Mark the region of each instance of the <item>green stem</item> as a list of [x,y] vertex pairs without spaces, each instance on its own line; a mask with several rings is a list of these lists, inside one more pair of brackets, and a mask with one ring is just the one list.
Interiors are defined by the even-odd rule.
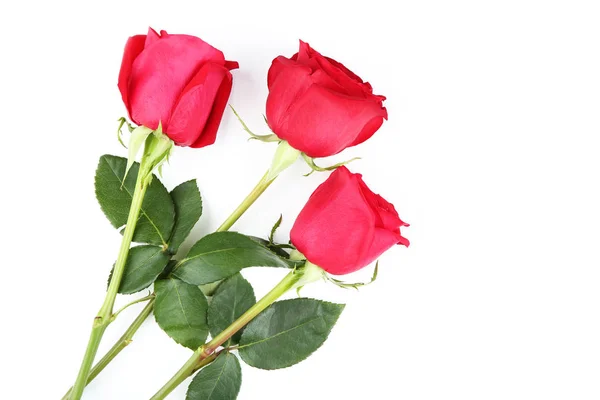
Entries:
[[70,400],[79,400],[86,385],[92,365],[105,330],[111,322],[112,315],[115,301],[124,271],[127,258],[135,229],[139,216],[145,193],[151,177],[149,169],[145,157],[143,157],[138,173],[131,205],[122,240],[121,245],[107,292],[105,299],[97,315],[94,319],[92,330],[83,360],[76,380],[71,393]]
[[265,173],[265,174],[244,200],[242,202],[234,211],[223,223],[216,231],[218,232],[225,231],[229,230],[231,227],[247,210],[258,198],[271,184],[275,179],[275,178],[268,180],[267,179],[269,172]]
[[[266,182],[267,172],[253,190],[227,219],[216,231],[219,232],[228,230],[256,200],[275,179]],[[63,397],[63,400],[69,399],[66,395],[79,392],[78,397],[71,397],[71,400],[79,399],[85,386],[108,365],[112,359],[118,355],[126,346],[122,342],[122,337],[93,369],[90,374],[95,374],[86,381],[80,381],[79,377],[84,375],[84,366],[83,362],[77,381],[79,385],[77,392],[73,390],[77,384]],[[84,360],[85,366],[85,370],[89,372],[103,332],[94,330],[92,334],[97,333],[90,339]],[[137,330],[145,318],[151,315],[155,301],[151,300],[134,322],[128,329],[123,337],[129,333],[128,342],[131,338]],[[113,275],[114,277],[116,273],[116,266]],[[118,279],[122,277],[122,272]],[[115,278],[110,282],[112,283]],[[127,233],[127,228],[125,234]]]
[[170,379],[168,383],[151,398],[151,400],[158,399],[163,399],[175,388],[196,371],[211,363],[217,358],[218,354],[215,353],[201,360],[193,357],[187,361],[179,372]]
[[[286,142],[282,142],[278,147],[271,168],[266,172],[258,183],[243,201],[223,223],[216,231],[220,232],[229,230],[234,223],[239,219],[258,198],[273,182],[280,172],[290,166],[300,153],[296,151],[297,155]],[[120,341],[108,352],[113,354],[107,362],[98,369],[96,375],[102,371],[103,369],[125,346],[119,347]],[[154,302],[152,300],[148,305],[149,309],[146,314],[146,308],[136,319],[137,322],[139,318],[145,319],[151,314]],[[82,384],[78,376],[78,381],[82,385],[81,392],[86,383],[83,379]],[[130,333],[133,337],[137,327]],[[282,157],[281,153],[290,153],[291,149],[291,155],[287,154]],[[89,366],[87,366],[88,370],[93,360],[93,355]],[[97,350],[97,345],[95,345],[94,355]],[[79,397],[73,397],[71,400],[79,399]],[[287,158],[287,160],[281,160],[281,158]],[[274,175],[271,179],[268,175]],[[96,365],[95,369],[101,365]],[[86,358],[84,361],[88,358],[86,353]],[[133,324],[128,330],[133,327]]]
[[155,293],[152,293],[144,297],[134,300],[121,308],[116,312],[112,314],[111,320],[114,321],[119,314],[131,306],[139,303],[154,299],[155,297]]
[[[89,372],[94,375],[79,385],[83,385],[79,390],[81,390],[79,397],[71,397],[71,400],[79,399],[84,387],[110,363],[110,361],[114,358],[127,346],[123,344],[122,339],[128,334],[127,339],[129,342],[141,324],[153,311],[154,302],[152,299],[128,329],[125,334],[109,351],[99,363]],[[266,181],[267,172],[252,191],[227,219],[216,231],[219,232],[228,230],[270,185],[274,180]],[[97,350],[97,346],[103,334],[99,334],[99,336],[94,338],[94,343],[92,343],[92,338],[90,338],[90,343],[87,350],[91,352],[91,346],[95,346],[93,355],[86,353],[85,361],[87,370],[91,367],[91,363]],[[67,394],[73,393],[73,387]],[[82,370],[79,371],[82,376],[83,365],[82,363]],[[69,399],[66,395],[63,400]]]
[[214,355],[216,349],[230,338],[254,318],[300,281],[304,275],[302,270],[295,270],[290,273],[266,295],[227,328],[209,342],[196,350],[192,356],[176,374],[150,399],[157,400],[163,399],[177,387],[182,382],[196,371],[201,363]]
[[[152,312],[154,304],[154,298],[152,298],[121,337],[106,354],[91,370],[87,380],[86,385],[90,383],[122,350],[130,344],[134,335],[146,319]],[[71,395],[72,388],[63,396],[62,400],[69,400],[69,396]]]

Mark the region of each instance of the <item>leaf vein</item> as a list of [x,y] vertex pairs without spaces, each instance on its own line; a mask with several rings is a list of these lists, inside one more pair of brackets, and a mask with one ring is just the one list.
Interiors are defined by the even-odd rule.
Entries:
[[276,334],[272,336],[267,337],[258,341],[253,342],[242,345],[238,347],[238,350],[247,347],[259,344],[273,339],[277,337],[290,332],[307,324],[311,323],[320,319],[324,319],[325,318],[321,316],[317,316],[317,317],[311,319],[293,327],[285,330]]
[[179,303],[180,304],[183,316],[183,317],[188,325],[189,328],[192,328],[192,326],[189,321],[186,314],[184,306],[183,306],[180,293],[176,285],[173,285],[174,290],[176,291]]
[[[104,162],[105,161],[116,178],[118,182],[122,185],[122,187],[132,200],[133,199],[133,195],[129,190],[125,184],[125,179],[122,179],[117,173],[117,172],[109,162],[105,158]],[[159,236],[162,243],[166,245],[166,243],[160,231],[152,219],[150,218],[142,205],[141,210],[141,214],[146,217],[146,218],[153,227]]]

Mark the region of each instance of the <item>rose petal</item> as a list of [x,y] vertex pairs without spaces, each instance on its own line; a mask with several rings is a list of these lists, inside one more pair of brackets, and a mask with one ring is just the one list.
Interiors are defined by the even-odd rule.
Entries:
[[118,79],[118,85],[123,101],[132,120],[139,124],[131,115],[131,110],[129,102],[129,84],[133,62],[144,49],[144,44],[146,39],[146,35],[137,35],[129,38],[126,44],[123,56]]
[[232,84],[232,75],[228,70],[224,78],[221,83],[216,96],[214,100],[212,109],[203,131],[199,138],[190,146],[194,148],[200,148],[214,143],[215,142],[218,129],[231,92]]
[[146,35],[145,48],[151,47],[150,46],[154,43],[161,39],[160,35],[153,29],[153,28],[149,27],[147,37]]
[[[408,240],[402,237],[399,232],[394,232],[381,228],[376,228],[374,234],[373,239],[367,252],[365,252],[365,257],[359,261],[359,265],[366,266],[374,261],[386,251],[396,244],[402,241],[406,241],[408,247]],[[353,272],[361,268],[356,268],[358,269],[344,271],[344,273]]]
[[364,266],[359,263],[364,259],[373,239],[374,225],[374,215],[363,197],[353,176],[344,166],[334,171],[327,180],[316,189],[299,215],[290,233],[292,243],[313,263],[333,274],[340,274],[359,269]]
[[238,69],[239,67],[239,63],[236,61],[232,61],[226,60],[224,66],[229,70]]
[[299,51],[294,56],[298,63],[308,65],[313,51],[309,44],[301,40],[299,40]]
[[266,104],[266,111],[267,119],[272,130],[279,135],[279,128],[290,106],[295,103],[300,96],[305,93],[312,83],[310,75],[311,72],[309,68],[290,61],[282,57],[278,57],[273,63],[269,73],[269,80],[271,83],[269,89],[269,93]]
[[349,147],[358,145],[358,144],[362,143],[372,137],[377,130],[382,126],[384,119],[387,119],[387,110],[384,108],[382,108],[383,112],[381,116],[377,116],[370,120],[363,128],[359,134],[352,143]]
[[[168,136],[177,144],[181,146],[189,146],[196,142],[202,135],[211,114],[215,100],[218,96],[223,80],[227,81],[231,76],[229,72],[224,66],[214,63],[207,63],[202,66],[198,72],[185,88],[177,102],[170,119],[168,122],[168,128],[164,130]],[[226,93],[225,102],[230,92],[227,89]],[[216,135],[216,129],[210,128],[215,131],[210,133]],[[229,90],[231,85],[231,79],[229,79]],[[222,95],[219,101],[222,101]]]
[[[311,157],[324,157],[336,154],[354,143],[370,121],[385,114],[381,106],[374,102],[362,99],[358,99],[342,95],[317,85],[312,85],[297,99],[285,113],[278,109],[279,124],[272,127],[277,135],[287,141],[295,148],[304,152]],[[374,133],[371,124],[367,133],[371,135]],[[267,112],[269,112],[269,104],[267,104]],[[297,92],[292,93],[297,97]],[[268,96],[272,98],[272,93]]]
[[362,98],[368,98],[371,94],[372,89],[370,85],[366,85],[362,83],[362,80],[357,81],[346,74],[346,73],[330,63],[328,59],[319,54],[314,58],[318,64],[320,69],[324,71],[329,76],[344,90],[343,93]]
[[369,97],[372,93],[372,88],[370,84],[364,83],[360,77],[355,74],[342,64],[331,58],[323,56],[322,54],[310,47],[308,43],[300,41],[300,48],[298,54],[298,62],[310,66],[314,72],[321,71],[331,78],[330,79],[336,82],[340,89],[337,89],[338,92],[354,96],[365,98]]
[[277,56],[272,62],[271,66],[268,71],[267,82],[268,87],[270,90],[275,80],[281,71],[289,67],[293,67],[298,66],[298,63],[283,56]]
[[361,83],[363,83],[369,87],[371,87],[372,86],[368,83],[364,83],[362,79],[357,75],[341,63],[331,58],[324,56],[324,57],[330,64],[346,74],[349,77],[355,81]]
[[406,238],[402,236],[400,236],[400,238],[397,244],[407,246],[405,247],[409,247],[410,243],[409,239]]
[[374,193],[363,181],[359,174],[356,174],[359,186],[363,196],[377,216],[377,222],[376,226],[379,228],[383,228],[390,231],[399,231],[398,228],[404,224],[400,219],[394,205],[385,200],[382,196]]
[[199,67],[206,62],[215,62],[223,65],[225,61],[223,53],[196,37],[185,35],[167,35],[154,43],[137,57],[133,63],[129,88],[129,97],[132,113],[132,119],[155,130],[161,120],[163,124],[163,129],[168,132],[167,122],[170,118],[173,106],[187,84],[196,73]]
[[311,74],[311,76],[313,83],[317,84],[330,90],[339,93],[350,95],[350,93],[341,85],[324,71],[320,69],[318,69]]

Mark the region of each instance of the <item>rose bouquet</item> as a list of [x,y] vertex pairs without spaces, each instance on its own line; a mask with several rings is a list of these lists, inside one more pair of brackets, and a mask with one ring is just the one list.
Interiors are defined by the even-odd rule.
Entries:
[[[177,258],[178,249],[202,215],[202,201],[195,180],[185,182],[168,192],[157,175],[176,146],[203,147],[213,144],[232,89],[232,70],[238,68],[237,62],[227,61],[223,53],[196,37],[149,30],[147,35],[131,36],[126,45],[117,85],[130,119],[122,118],[118,128],[119,141],[128,135],[127,158],[108,155],[101,156],[95,178],[96,197],[104,214],[123,237],[109,280],[105,299],[94,319],[89,341],[76,381],[63,399],[79,400],[87,384],[96,377],[130,342],[144,320],[152,314],[161,329],[176,342],[194,351],[188,361],[151,398],[162,399],[187,378],[196,374],[188,389],[187,399],[237,399],[241,384],[240,359],[248,365],[268,370],[289,367],[305,359],[324,343],[345,306],[303,297],[277,301],[284,293],[322,279],[344,288],[365,285],[346,283],[338,277],[364,268],[397,243],[408,246],[408,241],[399,230],[404,225],[393,205],[369,189],[360,174],[350,172],[342,163],[320,168],[313,159],[333,155],[370,138],[387,118],[383,96],[375,95],[371,86],[342,64],[315,51],[302,41],[298,52],[289,58],[279,56],[273,60],[267,79],[269,93],[266,103],[266,120],[272,134],[255,135],[232,108],[245,130],[256,140],[278,143],[272,163],[256,186],[215,232],[198,239],[185,256]],[[281,217],[266,240],[229,230],[284,170],[301,157],[313,171],[333,171],[310,197],[291,228],[289,243],[278,243],[273,239]],[[104,332],[124,308],[145,301],[145,308],[114,346],[94,364]],[[252,286],[240,273],[248,267],[273,267],[287,271],[282,281],[257,301]],[[115,311],[116,296],[139,292],[152,286],[154,291]]]

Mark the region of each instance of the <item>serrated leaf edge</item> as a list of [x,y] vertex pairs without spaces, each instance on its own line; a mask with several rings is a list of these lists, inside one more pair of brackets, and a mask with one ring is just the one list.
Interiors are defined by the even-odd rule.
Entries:
[[[308,358],[324,345],[336,324],[338,320],[345,308],[346,304],[335,303],[313,298],[295,298],[293,299],[282,300],[272,304],[292,301],[296,301],[299,299],[305,299],[314,300],[319,302],[323,304],[328,304],[338,306],[340,310],[333,323],[331,328],[325,337],[322,343],[318,346],[309,354],[307,356],[297,360],[294,364],[285,367],[275,368],[263,368],[254,366],[250,364],[245,360],[242,352],[238,352],[240,358],[248,365],[254,368],[265,370],[279,370],[289,368],[302,362]],[[244,348],[255,344],[265,342],[263,340],[259,342],[255,342],[251,344],[237,346],[236,349],[238,351]],[[297,327],[302,326],[317,319],[313,319],[314,320],[309,321],[297,326]],[[279,336],[279,334],[276,335],[271,337],[271,338]],[[284,332],[288,332],[293,329],[289,329]]]
[[[97,182],[98,171],[100,167],[101,162],[105,162],[110,170],[120,183],[123,191],[124,189],[130,197],[133,198],[133,196],[124,186],[124,182],[126,178],[122,179],[118,176],[112,166],[108,163],[107,158],[120,159],[126,160],[122,157],[109,154],[103,154],[99,159],[99,161],[94,178],[95,196],[104,215],[112,226],[117,229],[124,228],[126,224],[116,225],[108,218],[106,209],[105,208],[100,201],[98,197]],[[152,219],[148,217],[142,205],[140,212],[140,216],[138,220],[143,216],[147,217],[146,218],[153,227],[162,242],[163,246],[167,245],[164,238]],[[163,188],[164,186],[160,180],[156,179]],[[135,165],[140,163],[134,162]],[[172,233],[171,231],[169,235]]]
[[[200,215],[198,219],[185,234],[184,239],[182,242],[186,240],[196,224],[197,224],[203,213],[203,205],[202,196],[199,188],[197,183],[197,179],[194,178],[183,182],[178,185],[169,192],[174,205],[175,207],[175,202],[172,194],[175,190],[182,186],[191,182],[194,182],[194,185],[197,191],[200,202]],[[172,243],[173,235],[174,235],[177,222],[177,213],[175,209],[175,215],[173,227],[168,240],[168,246],[170,250]],[[176,251],[182,245],[180,244],[177,249],[172,249]]]
[[[147,244],[145,245],[135,246],[130,249],[130,253],[133,248],[142,247],[152,247],[158,250],[158,251],[154,253],[151,257],[147,258],[138,268],[140,268],[144,265],[150,260],[160,254],[164,253],[161,247],[151,244]],[[146,286],[137,290],[133,291],[123,291],[122,292],[120,288],[118,294],[130,295],[128,294],[134,294],[146,289],[153,284],[160,275],[164,269],[164,266],[150,283]],[[125,275],[123,275],[124,280]],[[123,283],[121,281],[121,286]],[[168,259],[167,265],[169,261]]]
[[[178,340],[169,335],[161,323],[159,322],[155,311],[154,314],[154,318],[156,322],[164,333],[175,342],[180,345],[184,347],[192,350],[196,350],[196,348],[194,347],[189,347],[182,343]],[[206,337],[208,337],[209,333],[208,321],[207,323],[207,330]],[[166,278],[169,279],[178,279],[176,278]],[[184,283],[189,284],[184,281],[180,281]],[[180,301],[180,298],[179,294],[178,292],[178,297]],[[187,316],[185,316],[186,321],[187,323]],[[156,308],[156,301],[155,303],[155,310]],[[208,306],[207,307],[207,314],[208,312]],[[206,341],[206,338],[204,338],[204,341]],[[158,296],[155,298],[158,299]],[[196,285],[192,285],[190,286],[194,286]],[[189,321],[188,324],[190,326]],[[200,290],[199,287],[198,290]],[[181,300],[180,303],[181,305]],[[182,307],[183,309],[183,304]],[[208,300],[207,303],[208,304]]]

